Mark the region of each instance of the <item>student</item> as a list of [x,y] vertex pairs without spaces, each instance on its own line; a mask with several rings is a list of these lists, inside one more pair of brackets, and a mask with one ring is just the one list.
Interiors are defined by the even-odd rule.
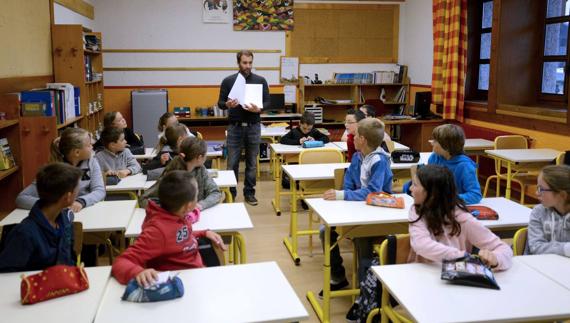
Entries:
[[[511,266],[513,253],[510,247],[477,220],[466,208],[463,202],[457,195],[453,175],[449,169],[440,165],[428,165],[419,169],[412,181],[411,190],[414,202],[409,211],[409,228],[411,249],[407,262],[440,262],[444,260],[458,258],[473,252],[474,247],[479,249],[478,255],[485,264],[495,270],[508,270]],[[365,319],[368,313],[379,301],[370,291],[377,290],[378,282],[372,271],[368,271],[365,280],[361,280],[361,293],[346,316],[347,320],[355,321]]]
[[[390,156],[380,147],[384,133],[384,126],[379,119],[367,118],[358,122],[354,140],[357,151],[353,157],[350,165],[345,174],[343,190],[337,191],[333,189],[326,191],[323,196],[325,200],[365,201],[368,194],[374,192],[382,192],[391,193],[392,177],[392,172],[390,168]],[[338,290],[348,285],[338,245],[331,250],[331,290]],[[374,238],[363,238],[355,240],[359,259],[359,277],[363,277],[372,260],[372,245],[375,240]],[[331,230],[331,245],[336,242],[338,236],[337,231]],[[324,226],[321,226],[320,233],[321,241],[324,241]]]
[[130,175],[134,175],[139,173],[142,171],[141,167],[130,151],[131,150],[126,149],[127,144],[123,130],[119,128],[111,127],[109,128],[105,128],[101,134],[101,139],[105,148],[95,154],[95,156],[103,172],[107,176],[118,176],[120,179]]
[[536,205],[532,211],[528,228],[528,244],[527,253],[534,254],[557,254],[563,256],[570,257],[570,166],[564,165],[554,165],[543,168],[538,177],[537,186],[537,194],[541,204]]
[[[206,159],[207,146],[205,141],[194,137],[188,137],[181,142],[178,155],[170,162],[163,172],[162,177],[174,170],[187,170],[193,175],[197,182],[198,186],[198,201],[196,205],[196,209],[203,210],[211,207],[219,203],[222,198],[222,194],[219,188],[216,184],[210,177],[204,163]],[[157,183],[144,193],[143,200],[143,205],[147,204],[149,199],[158,196],[158,188],[159,184]]]
[[[376,118],[376,109],[374,106],[367,104],[363,104],[359,109],[365,116],[367,118]],[[382,144],[382,147],[386,152],[391,153],[394,149],[394,144],[391,138],[388,133],[385,132]]]
[[364,104],[358,109],[362,112],[363,112],[366,118],[376,118],[376,108],[373,106],[368,104]]
[[289,131],[286,135],[281,138],[280,143],[288,145],[302,145],[306,141],[313,141],[311,140],[321,141],[328,144],[329,140],[328,136],[319,131],[318,129],[314,128],[315,120],[313,113],[305,111],[301,117],[299,126]]
[[[108,128],[113,127],[123,129],[128,146],[129,150],[134,154],[144,154],[144,143],[141,137],[135,134],[133,130],[127,127],[126,121],[120,112],[113,111],[107,113],[104,115],[103,124],[104,128]],[[105,148],[100,138],[94,145],[96,150],[99,150]]]
[[357,123],[361,120],[366,118],[364,114],[359,110],[350,109],[345,117],[345,131],[341,139],[341,141],[347,142],[347,161],[350,162],[356,150],[354,143],[354,135],[357,127]]
[[[86,130],[79,128],[66,128],[59,137],[54,140],[51,146],[51,162],[64,162],[76,167],[82,171],[78,196],[71,206],[72,212],[78,212],[82,209],[104,200],[106,192],[102,173],[98,162],[92,156],[92,147],[90,134]],[[38,200],[39,197],[35,181],[19,194],[16,200],[16,204],[18,208],[31,209]]]
[[172,171],[162,178],[159,185],[159,205],[151,200],[146,210],[147,214],[142,227],[142,232],[134,244],[116,259],[112,268],[113,275],[121,284],[125,284],[134,277],[141,286],[147,286],[157,279],[158,271],[175,270],[204,267],[198,248],[197,238],[206,237],[216,246],[225,250],[222,239],[218,234],[211,231],[192,231],[192,224],[184,217],[196,207],[198,193],[196,181],[188,171]]
[[68,208],[77,199],[79,180],[82,174],[79,169],[68,164],[60,163],[51,163],[41,168],[38,172],[36,178],[36,185],[39,196],[39,200],[34,204],[27,217],[10,231],[5,241],[5,245],[0,254],[0,272],[43,270],[48,267],[58,264],[74,265],[73,238],[73,214]]
[[187,127],[182,124],[175,124],[165,129],[165,136],[160,141],[156,149],[158,152],[157,156],[155,157],[143,167],[143,173],[147,174],[147,180],[154,180],[158,179],[164,170],[164,169],[172,159],[178,155],[178,147],[184,138],[188,137]]
[[[159,119],[158,126],[157,128],[159,132],[158,136],[159,140],[165,136],[165,130],[170,126],[176,125],[179,123],[177,118],[173,113],[169,112],[165,112]],[[194,137],[195,135],[191,133],[189,129],[187,129],[188,136],[190,137]]]
[[[428,164],[433,164],[445,166],[453,173],[456,186],[459,198],[466,204],[475,204],[480,202],[482,198],[481,190],[476,173],[476,165],[469,157],[465,155],[463,149],[465,141],[465,136],[462,128],[456,125],[450,124],[445,124],[435,128],[432,133],[433,139],[431,143],[433,147],[433,151],[428,160]],[[409,192],[411,182],[407,182],[403,188],[404,192]]]

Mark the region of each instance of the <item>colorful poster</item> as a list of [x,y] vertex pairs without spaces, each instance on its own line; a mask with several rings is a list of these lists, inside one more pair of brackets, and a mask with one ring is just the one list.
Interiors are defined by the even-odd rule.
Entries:
[[230,10],[228,2],[230,0],[203,0],[203,23],[230,23]]
[[293,0],[233,0],[233,22],[235,31],[253,30],[256,31],[282,31],[293,30],[294,21],[293,16]]

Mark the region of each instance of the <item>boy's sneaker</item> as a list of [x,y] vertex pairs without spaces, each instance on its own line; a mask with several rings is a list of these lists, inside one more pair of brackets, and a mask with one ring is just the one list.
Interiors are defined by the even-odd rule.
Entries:
[[301,200],[301,206],[303,209],[304,210],[308,210],[309,208],[305,201],[303,200]]
[[346,322],[351,323],[355,323],[358,321],[358,317],[356,313],[356,311],[359,305],[357,303],[353,303],[352,307],[350,309],[346,315]]
[[244,198],[246,203],[250,204],[250,205],[254,206],[258,205],[258,201],[254,195],[246,195]]
[[[330,290],[333,291],[341,290],[349,285],[348,280],[347,282],[346,278],[341,281],[337,283],[330,283]],[[321,300],[323,297],[323,290],[321,290],[318,295]]]

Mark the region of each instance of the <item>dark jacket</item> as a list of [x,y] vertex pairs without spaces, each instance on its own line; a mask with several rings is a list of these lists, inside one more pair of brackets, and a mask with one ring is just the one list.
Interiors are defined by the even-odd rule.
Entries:
[[309,133],[305,134],[301,131],[299,127],[297,127],[288,132],[286,135],[281,138],[280,143],[288,145],[300,145],[300,139],[305,137],[309,137],[309,136],[313,138],[317,141],[322,141],[326,143],[330,142],[328,136],[324,134],[315,128],[313,128]]
[[35,270],[42,270],[48,267],[59,264],[75,265],[75,256],[73,250],[73,229],[72,225],[73,217],[73,213],[68,209],[63,209],[55,221],[60,225],[58,229],[53,228],[43,214],[39,206],[41,202],[39,200],[30,211],[29,216],[25,218],[22,222],[14,227],[7,236],[4,248],[0,253],[0,272],[28,271]]
[[[218,107],[221,109],[229,109],[228,118],[230,123],[241,122],[255,123],[260,121],[260,114],[247,111],[240,106],[230,109],[226,108],[226,103],[228,100],[228,96],[236,80],[238,73],[229,76],[224,79],[220,87],[220,93],[218,103]],[[263,109],[268,109],[271,107],[271,103],[268,84],[264,77],[251,73],[246,78],[246,84],[263,84]]]

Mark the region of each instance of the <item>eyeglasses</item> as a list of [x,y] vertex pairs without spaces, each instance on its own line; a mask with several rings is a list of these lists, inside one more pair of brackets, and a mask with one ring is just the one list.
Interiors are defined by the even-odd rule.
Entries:
[[354,124],[358,122],[353,121],[346,121],[343,123],[348,124]]
[[544,192],[551,192],[555,190],[543,188],[542,186],[538,185],[536,191],[538,194],[542,194]]

